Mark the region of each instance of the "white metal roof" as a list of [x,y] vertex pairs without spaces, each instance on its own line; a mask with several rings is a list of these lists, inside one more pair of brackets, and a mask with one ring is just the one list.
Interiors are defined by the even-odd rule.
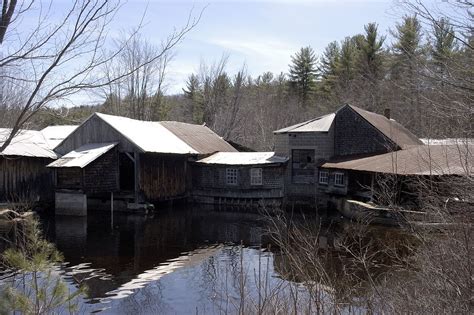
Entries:
[[117,143],[93,143],[84,145],[68,153],[57,160],[49,164],[48,167],[76,167],[83,168],[107,152],[117,145]]
[[[56,159],[58,156],[52,149],[47,141],[43,135],[41,131],[29,130],[20,130],[3,152],[0,152],[0,155],[7,156],[17,156],[36,157]],[[11,128],[0,128],[0,147],[11,133]]]
[[130,141],[146,152],[185,154],[195,154],[199,153],[186,143],[158,122],[134,120],[129,118],[98,113],[95,114],[102,119],[119,132]]
[[51,148],[53,149],[64,139],[75,130],[78,126],[74,125],[59,125],[55,126],[49,126],[41,130],[42,133]]
[[470,145],[474,145],[474,138],[448,138],[440,139],[424,138],[419,139],[426,145],[465,145],[469,144]]
[[257,165],[266,164],[283,163],[289,159],[285,157],[276,156],[274,152],[218,152],[206,158],[197,161],[197,163],[208,164],[235,165]]
[[273,132],[277,134],[281,133],[294,132],[328,132],[333,122],[335,117],[335,113],[331,113],[308,121],[291,126],[275,131]]

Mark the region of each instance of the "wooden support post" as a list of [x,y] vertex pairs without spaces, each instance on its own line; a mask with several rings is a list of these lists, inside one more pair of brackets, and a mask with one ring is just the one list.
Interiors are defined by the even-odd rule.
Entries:
[[134,186],[135,194],[135,203],[139,203],[139,184],[140,180],[139,171],[139,162],[140,164],[139,158],[139,154],[138,152],[134,152],[134,162],[135,188]]
[[114,203],[113,192],[111,192],[111,228],[113,231],[113,219]]

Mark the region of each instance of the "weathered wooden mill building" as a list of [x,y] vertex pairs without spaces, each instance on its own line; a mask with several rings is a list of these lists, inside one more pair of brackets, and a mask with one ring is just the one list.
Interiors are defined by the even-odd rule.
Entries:
[[188,197],[191,189],[191,171],[189,162],[216,152],[236,152],[233,147],[205,126],[174,122],[158,122],[142,121],[116,116],[94,113],[57,146],[55,150],[62,157],[48,166],[55,169],[56,195],[56,213],[82,215],[87,214],[87,197],[104,197],[115,192],[115,197],[132,201],[135,205],[144,201],[155,202]]
[[[331,208],[339,209],[343,214],[349,217],[355,217],[361,213],[366,213],[368,209],[374,209],[373,204],[381,204],[386,205],[389,198],[390,203],[406,210],[419,210],[423,200],[430,198],[425,190],[443,196],[446,202],[454,201],[459,204],[472,202],[472,192],[465,191],[462,183],[472,180],[474,172],[474,145],[464,142],[456,144],[444,145],[414,145],[401,150],[367,157],[333,160],[323,164],[320,170],[319,185],[318,189],[322,199],[331,204]],[[379,218],[385,218],[386,212],[383,207],[376,213]]]
[[413,145],[423,145],[421,141],[409,131],[390,117],[387,111],[386,116],[367,111],[351,105],[346,104],[333,113],[310,120],[299,124],[275,131],[275,154],[289,158],[285,182],[286,195],[290,201],[307,204],[318,204],[322,207],[327,207],[327,194],[338,194],[347,184],[347,180],[341,174],[337,175],[337,187],[330,192],[322,190],[320,186],[325,184],[329,180],[327,170],[320,172],[320,166],[329,161],[343,159],[347,160],[391,152],[407,148]]
[[275,156],[274,152],[219,152],[193,163],[193,200],[200,203],[223,205],[254,206],[265,205],[280,205],[284,197],[284,178],[286,163],[288,159],[284,157]]

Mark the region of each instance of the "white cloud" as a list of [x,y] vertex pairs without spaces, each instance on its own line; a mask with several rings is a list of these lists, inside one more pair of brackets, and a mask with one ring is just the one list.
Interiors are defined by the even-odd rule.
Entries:
[[249,38],[245,39],[215,39],[210,41],[212,44],[217,45],[230,52],[236,52],[244,55],[247,65],[258,68],[256,70],[261,72],[266,71],[280,72],[285,70],[290,61],[290,57],[299,48],[295,44],[267,38]]

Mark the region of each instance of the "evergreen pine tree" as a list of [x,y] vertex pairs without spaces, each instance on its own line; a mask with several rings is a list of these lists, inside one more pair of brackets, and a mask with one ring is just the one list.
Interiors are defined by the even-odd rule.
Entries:
[[424,61],[424,48],[422,45],[422,40],[421,25],[416,16],[405,16],[402,23],[397,24],[396,31],[392,33],[396,41],[393,45],[393,61],[391,73],[391,78],[394,83],[394,87],[399,97],[395,100],[396,108],[405,108],[399,111],[404,113],[407,127],[421,136],[424,117],[427,115],[422,114],[422,110],[420,94],[421,93],[420,74]]
[[338,69],[339,79],[339,83],[343,89],[347,89],[349,86],[351,81],[354,79],[355,75],[357,59],[359,52],[357,43],[361,41],[362,35],[351,37],[346,37],[341,43],[341,52],[340,56]]
[[304,107],[309,102],[314,92],[316,84],[316,79],[318,78],[317,63],[317,58],[312,48],[308,46],[300,49],[301,50],[291,57],[292,63],[290,64],[289,77],[289,81],[293,92],[298,96],[300,102]]
[[204,114],[203,105],[203,99],[200,82],[198,76],[192,73],[188,78],[186,84],[186,88],[183,88],[183,92],[186,99],[188,99],[188,106],[187,115],[191,118],[194,123],[202,124],[204,122],[203,119]]
[[357,36],[353,39],[356,41],[359,51],[359,70],[363,77],[368,80],[373,84],[383,76],[383,44],[385,40],[385,36],[378,36],[378,27],[376,23],[369,23],[364,28],[366,33],[365,36]]
[[402,23],[396,25],[396,30],[393,34],[396,40],[397,40],[393,46],[395,61],[395,70],[402,72],[402,75],[410,75],[412,80],[416,66],[420,62],[420,58],[423,53],[423,49],[421,45],[422,36],[421,31],[421,26],[416,16],[405,16]]
[[338,42],[334,41],[327,46],[321,59],[321,64],[320,68],[321,76],[321,82],[320,89],[322,96],[329,99],[334,96],[335,90],[338,80],[338,73],[340,54],[340,48]]
[[445,18],[441,18],[440,20],[433,24],[433,45],[429,48],[432,56],[435,69],[442,76],[446,71],[448,66],[448,62],[453,58],[456,51],[456,43],[454,34],[454,30],[452,26],[449,21]]

